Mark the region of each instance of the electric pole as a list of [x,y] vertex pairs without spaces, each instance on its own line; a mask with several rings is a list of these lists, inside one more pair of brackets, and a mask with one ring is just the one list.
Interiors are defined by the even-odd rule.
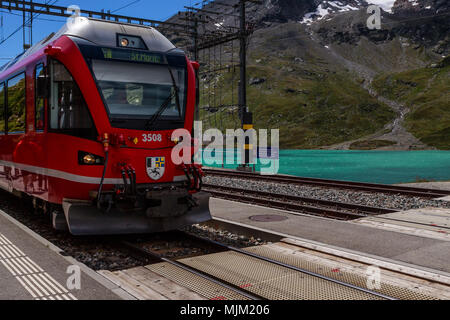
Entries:
[[[27,50],[26,45],[26,12],[24,11],[22,12],[23,22],[22,28],[23,36],[23,49],[26,50]],[[22,0],[22,4],[25,8],[25,2],[26,1]]]
[[239,31],[240,45],[240,72],[239,93],[239,97],[238,101],[239,111],[240,116],[242,125],[244,124],[244,115],[247,110],[246,79],[246,51],[247,41],[246,18],[246,12],[245,8],[246,4],[246,0],[240,0],[239,4],[240,18],[240,27]]
[[[195,112],[194,119],[197,121],[201,120],[200,119],[199,105],[200,93],[200,87],[199,74],[198,70],[195,70],[196,76],[196,97]],[[198,41],[198,18],[194,16],[194,25],[193,29],[194,35],[194,50],[193,55],[194,61],[198,62],[199,58]]]

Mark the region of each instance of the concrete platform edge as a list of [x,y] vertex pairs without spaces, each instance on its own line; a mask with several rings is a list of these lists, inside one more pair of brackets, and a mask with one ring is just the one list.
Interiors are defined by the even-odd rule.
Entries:
[[73,265],[79,266],[82,271],[91,278],[115,294],[120,298],[124,300],[136,300],[136,298],[131,295],[121,288],[100,274],[90,268],[84,264],[69,256],[64,256],[60,254],[63,250],[53,244],[30,229],[4,212],[5,211],[0,210],[0,215],[19,228],[27,234],[57,254],[69,263]]
[[[284,238],[296,240],[305,244],[314,250],[322,251],[334,255],[340,255],[329,251],[337,251],[343,253],[342,257],[359,261],[364,263],[371,264],[378,261],[383,263],[382,268],[415,276],[420,277],[427,280],[440,282],[450,286],[450,273],[403,262],[354,250],[335,246],[291,235],[249,225],[216,217],[213,217],[213,219],[227,224],[254,229],[261,232],[270,233]],[[436,279],[436,275],[445,278],[443,279]],[[355,259],[357,255],[364,259]],[[410,270],[399,270],[403,267]],[[411,270],[415,270],[420,272],[411,272]],[[348,256],[352,256],[354,258],[349,258]],[[327,250],[328,247],[331,250]],[[370,260],[374,260],[371,263]]]

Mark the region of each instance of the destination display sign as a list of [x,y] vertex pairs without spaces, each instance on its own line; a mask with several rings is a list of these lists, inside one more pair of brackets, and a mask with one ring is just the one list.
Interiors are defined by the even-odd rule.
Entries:
[[150,63],[163,64],[164,62],[163,56],[161,54],[155,53],[140,52],[128,50],[120,50],[109,48],[102,48],[103,58],[106,59],[122,60],[127,61],[146,63]]

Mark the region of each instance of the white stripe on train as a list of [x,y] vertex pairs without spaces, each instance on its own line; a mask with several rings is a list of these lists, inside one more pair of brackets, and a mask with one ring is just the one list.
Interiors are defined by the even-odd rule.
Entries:
[[[61,179],[74,182],[88,184],[100,184],[101,177],[91,177],[78,175],[62,171],[23,164],[0,160],[0,165],[18,169],[37,174]],[[104,184],[109,185],[120,184],[124,183],[122,178],[105,178]],[[186,178],[183,174],[183,176],[175,176],[172,182],[178,182],[186,180]]]

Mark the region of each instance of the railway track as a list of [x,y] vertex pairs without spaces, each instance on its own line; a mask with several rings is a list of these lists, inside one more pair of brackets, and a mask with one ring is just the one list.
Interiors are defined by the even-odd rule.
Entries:
[[332,201],[281,194],[237,188],[205,184],[203,190],[218,198],[266,206],[278,209],[292,211],[312,215],[343,220],[350,220],[373,215],[384,214],[396,212],[396,210],[376,207],[365,206],[354,204]]
[[241,172],[233,170],[217,169],[208,168],[203,170],[207,175],[246,179],[279,183],[303,185],[310,185],[330,188],[345,189],[383,193],[398,194],[427,198],[438,198],[450,195],[450,191],[446,190],[428,189],[400,186],[355,182],[323,179],[300,177],[277,175],[261,175],[257,173]]
[[[177,231],[155,236],[129,236],[109,237],[102,239],[103,245],[98,245],[99,239],[91,237],[83,240],[62,234],[56,245],[63,245],[64,255],[71,255],[78,259],[83,255],[91,260],[101,251],[105,257],[113,256],[115,262],[119,259],[135,259],[136,261],[127,261],[116,266],[110,264],[94,270],[111,270],[110,275],[114,272],[130,274],[138,268],[160,276],[160,281],[165,278],[207,299],[245,299],[249,300],[284,299],[390,299],[428,299],[429,297],[402,287],[383,283],[381,290],[366,290],[366,276],[354,275],[329,267],[299,260],[293,255],[274,255],[269,251],[265,251],[267,244],[259,245],[246,244],[240,249],[241,244],[232,239],[223,242],[221,234],[213,233],[212,239],[220,239],[219,242],[208,239],[181,231]],[[143,274],[135,275],[127,288],[158,285]],[[37,227],[42,235],[49,238],[54,242],[56,236],[50,225],[40,222]],[[186,254],[172,255],[171,244],[182,249],[199,249]],[[244,233],[230,229],[236,235],[256,236],[255,229],[249,229]],[[260,237],[266,241],[283,242],[278,236],[273,240],[264,235]],[[173,290],[165,287],[171,297],[179,298]],[[161,248],[167,248],[171,250],[152,250],[154,244]],[[29,225],[30,229],[36,229],[36,225]],[[91,266],[87,261],[79,260]],[[247,242],[247,238],[241,241]]]
[[[259,268],[274,269],[290,277],[298,277],[301,279],[306,279],[318,286],[333,286],[333,290],[342,290],[344,295],[351,295],[365,299],[390,300],[397,300],[397,298],[377,291],[370,290],[364,287],[345,282],[335,278],[280,261],[274,259],[267,256],[243,249],[236,248],[225,244],[180,231],[186,238],[204,242],[208,246],[216,246],[218,254],[223,254],[222,258],[232,257],[238,261],[245,261],[251,265],[251,268]],[[258,286],[252,284],[242,285],[240,281],[240,276],[230,275],[217,272],[211,272],[189,261],[189,259],[172,259],[151,250],[141,244],[124,241],[121,244],[136,254],[153,261],[158,260],[173,267],[178,268],[199,278],[205,280],[222,287],[231,292],[237,297],[248,300],[264,300],[271,299],[274,297],[265,295],[266,290],[280,290],[280,294],[288,298],[291,294],[295,296],[295,292],[290,293],[289,291],[281,290],[274,284],[268,285],[268,288],[264,288],[264,283]],[[243,268],[243,274],[249,266],[248,264],[239,268]]]

